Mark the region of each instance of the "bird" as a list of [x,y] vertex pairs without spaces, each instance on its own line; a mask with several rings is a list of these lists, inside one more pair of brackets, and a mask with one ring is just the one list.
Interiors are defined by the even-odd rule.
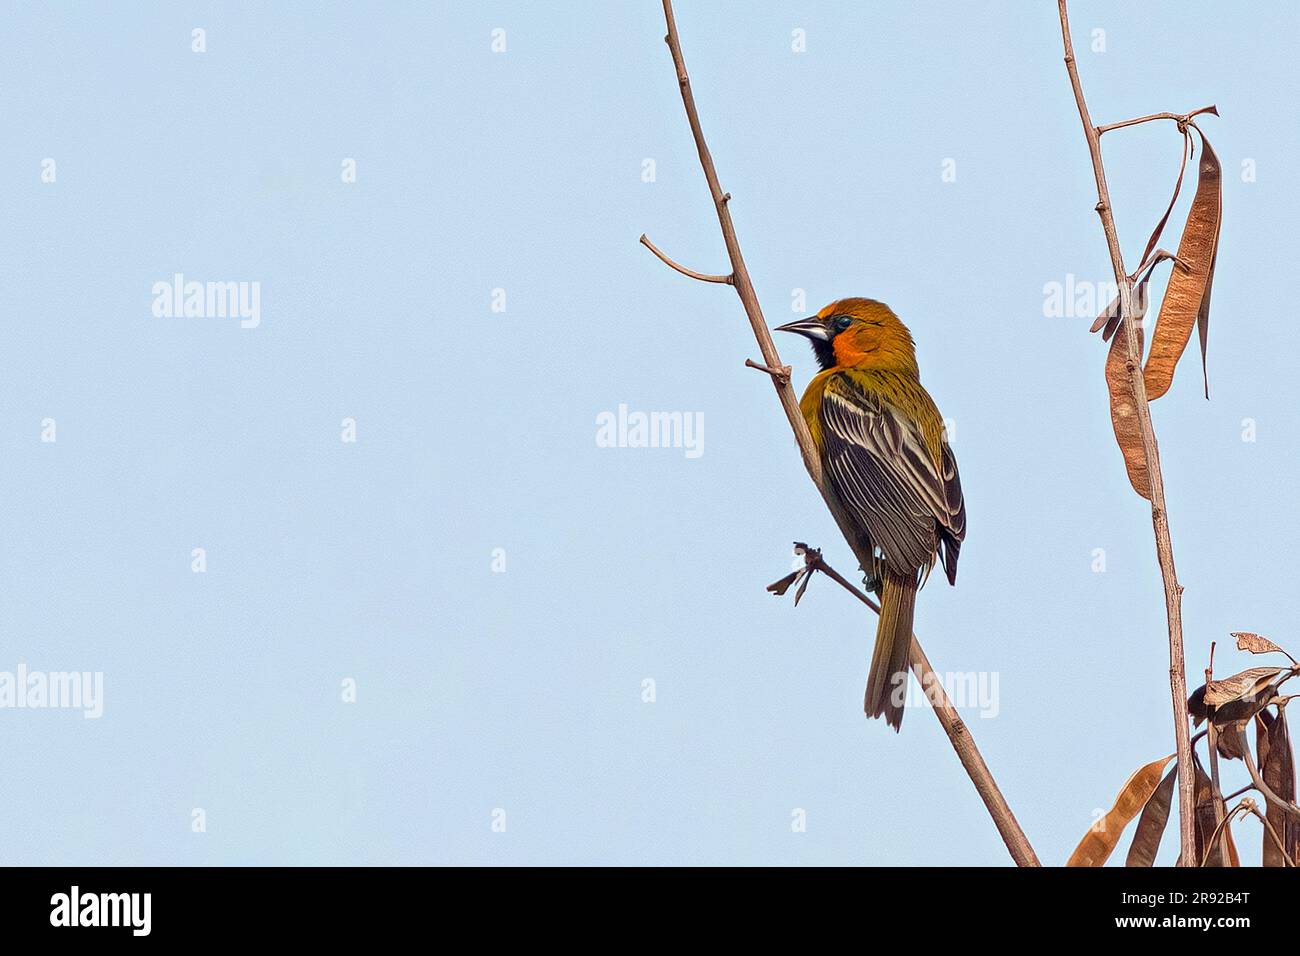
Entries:
[[887,305],[872,299],[852,297],[830,303],[815,315],[776,328],[809,338],[820,371],[811,379],[799,405],[817,449],[832,502],[857,536],[857,554],[869,556],[863,584],[879,596],[880,613],[864,699],[867,717],[883,717],[896,732],[901,729],[917,592],[938,562],[951,585],[955,585],[958,559],[966,528],[966,510],[958,470],[940,412],[921,382],[911,332]]

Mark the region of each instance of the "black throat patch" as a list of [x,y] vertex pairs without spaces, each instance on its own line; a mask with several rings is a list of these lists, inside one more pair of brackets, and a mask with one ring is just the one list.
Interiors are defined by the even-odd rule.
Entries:
[[812,346],[815,357],[822,371],[832,368],[836,365],[836,360],[832,342],[809,338],[809,340]]

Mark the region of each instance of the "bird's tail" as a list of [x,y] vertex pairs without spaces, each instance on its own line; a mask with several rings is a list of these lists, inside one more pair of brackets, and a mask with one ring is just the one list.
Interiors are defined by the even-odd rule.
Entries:
[[918,585],[915,576],[901,576],[886,571],[883,576],[880,594],[881,607],[874,650],[865,695],[865,712],[870,717],[884,716],[887,723],[897,731],[901,728],[907,684],[916,594]]

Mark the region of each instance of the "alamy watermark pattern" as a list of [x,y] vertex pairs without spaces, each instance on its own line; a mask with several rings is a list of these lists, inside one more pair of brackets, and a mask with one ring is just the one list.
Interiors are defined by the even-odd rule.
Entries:
[[25,663],[19,662],[16,671],[0,671],[0,709],[81,709],[85,719],[98,719],[103,714],[103,672],[29,671]]
[[187,281],[183,273],[175,273],[171,280],[160,280],[152,284],[152,314],[159,318],[239,318],[241,328],[250,329],[258,327],[261,321],[260,300],[260,281]]
[[696,459],[703,455],[703,413],[675,411],[630,411],[626,404],[619,403],[616,412],[602,411],[596,417],[596,445],[602,448],[664,448],[683,449],[686,459]]

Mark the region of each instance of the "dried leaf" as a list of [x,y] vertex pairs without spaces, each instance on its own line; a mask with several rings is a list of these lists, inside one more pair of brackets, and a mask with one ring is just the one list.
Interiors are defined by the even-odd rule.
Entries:
[[1209,311],[1214,274],[1217,266],[1217,246],[1218,238],[1216,233],[1215,242],[1216,246],[1214,256],[1211,261],[1209,273],[1206,283],[1205,294],[1197,318],[1198,335],[1202,358],[1203,378],[1205,399],[1209,400],[1207,355],[1208,341],[1208,331]]
[[1116,798],[1114,806],[1088,830],[1070,857],[1066,865],[1072,867],[1099,867],[1103,865],[1117,844],[1125,827],[1144,807],[1159,785],[1166,766],[1174,756],[1170,755],[1139,768],[1131,775]]
[[[1121,328],[1110,344],[1105,371],[1110,397],[1112,423],[1117,442],[1123,455],[1129,479],[1135,491],[1144,498],[1150,498],[1149,479],[1136,403],[1133,398],[1124,332]],[[1143,338],[1141,322],[1137,324],[1138,351],[1141,355]]]
[[1248,750],[1245,734],[1246,729],[1260,711],[1266,707],[1277,695],[1277,688],[1266,683],[1256,692],[1213,709],[1213,721],[1216,731],[1218,753],[1228,759],[1241,759]]
[[[1162,253],[1145,266],[1145,270],[1135,283],[1133,288],[1134,312],[1139,321],[1144,318],[1150,302],[1146,289],[1155,267],[1170,257]],[[1120,300],[1118,296],[1112,299],[1094,322],[1089,331],[1093,333],[1104,328],[1103,341],[1108,341],[1118,326],[1120,318]]]
[[804,576],[796,592],[794,602],[796,607],[803,596],[813,573],[811,567],[804,572]]
[[1208,334],[1208,308],[1220,230],[1222,206],[1221,199],[1222,178],[1220,162],[1200,129],[1203,149],[1198,166],[1198,184],[1177,253],[1180,264],[1174,268],[1165,292],[1144,371],[1148,400],[1154,400],[1165,394],[1170,387],[1176,366],[1188,343],[1193,325],[1200,329],[1203,358]]
[[1226,856],[1226,866],[1236,868],[1240,867],[1240,861],[1238,852],[1232,834],[1230,824],[1226,824],[1222,836],[1222,847]]
[[1199,758],[1193,750],[1193,759],[1195,782],[1195,849],[1196,859],[1192,865],[1200,866],[1203,859],[1208,867],[1239,867],[1239,860],[1228,824],[1224,824],[1223,831],[1215,842],[1214,850],[1206,860],[1206,848],[1217,828],[1219,821],[1226,817],[1227,811],[1222,796],[1215,791],[1211,780],[1199,762]]
[[1242,759],[1248,748],[1245,735],[1246,720],[1226,723],[1220,728],[1216,725],[1216,747],[1219,755],[1226,759]]
[[1164,778],[1143,809],[1126,861],[1126,867],[1152,867],[1169,817],[1173,792],[1177,779],[1177,765]]
[[1260,635],[1249,632],[1233,632],[1231,636],[1235,637],[1237,644],[1237,649],[1257,654],[1276,652],[1285,653],[1278,645]]
[[1209,860],[1204,863],[1206,867],[1216,867],[1235,868],[1240,867],[1240,859],[1231,830],[1232,820],[1227,818],[1227,810],[1224,814],[1223,826],[1218,832],[1217,838]]
[[1205,704],[1210,707],[1221,708],[1232,701],[1243,700],[1253,700],[1259,697],[1266,687],[1284,668],[1274,667],[1259,667],[1245,670],[1222,680],[1211,681],[1206,685],[1204,697]]
[[1256,714],[1275,699],[1278,690],[1271,683],[1272,678],[1282,672],[1282,668],[1255,668],[1197,688],[1188,698],[1187,709],[1197,727],[1212,713],[1216,734],[1216,747],[1219,754],[1228,759],[1240,759],[1247,750],[1245,730]]
[[1191,142],[1191,136],[1189,128],[1184,128],[1182,132],[1183,138],[1183,150],[1179,173],[1177,178],[1173,195],[1164,214],[1156,225],[1138,262],[1145,262],[1147,257],[1157,245],[1178,198],[1180,194],[1186,168]]
[[[1109,302],[1090,328],[1090,334],[1103,329],[1102,341],[1108,341],[1118,327],[1120,319],[1120,300],[1118,296]],[[1141,283],[1134,286],[1134,310],[1139,321],[1145,316],[1148,301],[1144,292],[1140,291]],[[1146,270],[1148,280],[1155,264]]]
[[1108,341],[1118,325],[1120,317],[1120,300],[1116,296],[1099,315],[1090,328],[1088,332],[1093,333],[1103,329],[1103,341]]
[[789,574],[777,581],[767,586],[766,590],[777,596],[781,596],[785,594],[789,588],[804,572],[801,570]]
[[[1269,710],[1260,711],[1256,720],[1256,748],[1258,753],[1260,774],[1267,786],[1282,799],[1294,803],[1296,795],[1296,782],[1294,756],[1285,715],[1285,704],[1280,704],[1276,718]],[[1293,862],[1300,861],[1300,824],[1290,815],[1270,803],[1267,808],[1267,819],[1281,839],[1288,855]],[[1263,866],[1285,866],[1281,851],[1267,835],[1263,844]]]

